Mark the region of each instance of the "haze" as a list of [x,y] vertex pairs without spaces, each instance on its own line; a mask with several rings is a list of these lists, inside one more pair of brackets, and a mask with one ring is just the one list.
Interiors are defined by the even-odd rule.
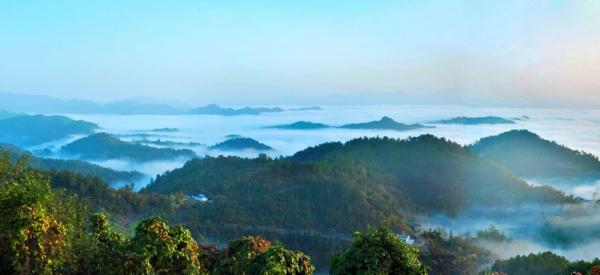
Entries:
[[5,1],[0,4],[0,92],[35,94],[106,101],[134,97],[168,99],[193,104],[334,104],[457,104],[478,106],[577,107],[596,107],[600,101],[600,77],[597,69],[600,62],[600,3],[592,1],[470,1],[251,1],[170,1],[161,3],[144,1]]

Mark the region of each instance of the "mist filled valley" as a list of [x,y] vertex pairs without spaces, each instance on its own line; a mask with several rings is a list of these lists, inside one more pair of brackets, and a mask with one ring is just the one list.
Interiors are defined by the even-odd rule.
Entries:
[[[267,112],[232,114],[175,114],[163,115],[75,114],[63,113],[36,115],[4,111],[0,124],[4,125],[0,148],[15,159],[24,154],[29,155],[29,167],[50,171],[53,186],[76,194],[94,209],[106,211],[119,226],[129,229],[145,217],[162,214],[171,224],[183,224],[197,237],[224,245],[230,240],[245,235],[260,235],[305,252],[321,273],[329,270],[330,258],[352,239],[352,232],[385,222],[409,243],[424,250],[423,260],[431,270],[444,273],[462,270],[473,272],[489,269],[496,260],[549,251],[570,261],[594,261],[600,250],[600,215],[598,211],[600,184],[600,163],[596,156],[600,151],[600,112],[592,110],[496,108],[391,105],[373,106],[268,107]],[[182,205],[166,203],[172,199],[188,201]],[[451,257],[455,260],[440,262],[434,257]],[[134,206],[151,197],[154,203]]]
[[600,36],[600,1],[384,1],[262,1],[85,1],[64,0],[58,1],[0,1],[0,274],[289,275],[333,274],[337,275],[600,275]]

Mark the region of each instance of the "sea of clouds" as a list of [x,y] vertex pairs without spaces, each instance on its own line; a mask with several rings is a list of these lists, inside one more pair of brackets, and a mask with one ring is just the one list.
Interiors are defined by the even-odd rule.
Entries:
[[[326,142],[345,141],[360,137],[385,136],[399,138],[429,134],[446,138],[463,145],[471,144],[482,138],[514,129],[528,129],[546,139],[553,140],[574,149],[600,155],[600,110],[496,108],[476,108],[457,106],[323,106],[321,111],[299,111],[238,116],[190,115],[157,116],[153,115],[66,115],[75,119],[80,119],[96,123],[101,127],[100,131],[118,135],[124,140],[140,139],[134,135],[144,132],[151,135],[146,138],[153,140],[157,139],[180,142],[194,142],[202,145],[184,146],[193,150],[200,156],[231,155],[254,157],[261,153],[253,150],[229,152],[211,150],[209,146],[225,140],[232,134],[253,138],[274,148],[268,155],[274,157],[291,155],[300,150]],[[442,214],[423,217],[422,223],[432,228],[441,227],[461,234],[472,234],[493,224],[508,234],[513,241],[503,243],[485,242],[480,243],[502,258],[524,253],[545,251],[549,249],[570,259],[591,259],[599,256],[600,246],[600,210],[590,203],[574,206],[551,207],[535,205],[524,205],[513,208],[489,209],[472,208],[455,217],[449,217]],[[388,116],[399,122],[410,124],[419,123],[436,127],[407,131],[331,129],[307,130],[290,130],[268,129],[272,125],[288,124],[298,121],[310,121],[336,126],[351,123],[379,120],[383,116]],[[151,177],[182,166],[189,159],[180,159],[143,162],[135,162],[127,159],[92,161],[97,164],[119,170],[137,170],[149,176],[135,184],[135,189],[140,189],[149,182]],[[568,180],[529,180],[532,185],[550,184],[567,194],[571,194],[592,200],[600,188],[600,183],[594,180],[573,182]],[[458,116],[487,116],[492,115],[511,119],[528,117],[513,124],[489,125],[439,125],[431,122]],[[178,132],[154,133],[147,130],[166,127],[179,128]],[[74,138],[43,145],[56,150]],[[555,240],[556,235],[563,239]]]

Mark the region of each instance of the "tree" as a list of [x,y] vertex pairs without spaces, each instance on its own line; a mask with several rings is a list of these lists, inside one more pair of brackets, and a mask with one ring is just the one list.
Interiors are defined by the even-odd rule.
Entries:
[[309,258],[301,252],[287,250],[282,245],[272,245],[270,241],[258,236],[244,236],[242,238],[232,241],[225,250],[217,266],[212,273],[215,274],[252,274],[275,275],[294,274],[312,274],[314,270]]
[[315,268],[312,265],[309,258],[301,252],[293,251],[285,249],[282,245],[275,245],[270,247],[267,251],[258,255],[251,267],[251,274],[262,274],[266,275],[285,274],[312,274]]
[[198,252],[199,248],[197,243],[193,239],[189,230],[181,227],[170,228],[162,218],[156,217],[150,217],[140,222],[137,227],[135,235],[130,244],[129,250],[131,254],[126,267],[127,273],[146,274],[201,274],[205,273],[202,269],[199,261]]
[[354,239],[351,245],[346,251],[337,254],[333,256],[330,272],[333,274],[408,274],[427,274],[427,268],[418,260],[419,249],[406,244],[398,235],[389,230],[386,224],[376,228],[369,227],[366,232],[358,232],[354,233]]
[[58,202],[59,198],[52,191],[49,184],[49,179],[42,173],[27,169],[27,160],[22,158],[13,165],[9,156],[5,154],[0,157],[0,220],[0,244],[0,273],[43,274],[66,272],[76,258],[72,254],[76,213],[76,209],[61,206],[69,206],[72,201],[66,200],[62,204]]

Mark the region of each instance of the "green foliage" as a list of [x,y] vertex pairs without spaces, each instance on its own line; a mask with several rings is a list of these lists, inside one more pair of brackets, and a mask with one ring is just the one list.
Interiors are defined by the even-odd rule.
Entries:
[[136,274],[198,274],[203,273],[200,264],[198,254],[198,245],[193,239],[189,230],[180,227],[170,228],[165,221],[157,217],[152,217],[141,221],[137,228],[135,236],[131,241],[129,248],[132,254],[128,260],[126,267]]
[[251,274],[262,274],[266,275],[285,274],[311,274],[314,272],[314,268],[310,262],[310,258],[305,255],[302,252],[286,250],[282,245],[275,245],[270,247],[267,251],[258,255],[251,267]]
[[160,159],[171,159],[179,157],[186,157],[191,158],[196,156],[192,150],[183,149],[158,148],[132,143],[124,142],[113,136],[105,133],[98,133],[77,140],[62,147],[61,150],[63,153],[79,155],[82,159],[95,159],[99,160],[108,159],[129,158],[138,161],[148,161]]
[[480,266],[487,264],[491,261],[492,257],[490,252],[474,244],[467,238],[463,236],[457,236],[447,235],[443,230],[433,230],[422,233],[421,237],[425,243],[427,250],[423,252],[420,258],[424,264],[428,266],[430,270],[430,274],[475,274]]
[[563,257],[554,254],[550,252],[546,252],[538,254],[530,254],[526,256],[522,256],[520,255],[507,260],[497,260],[490,270],[497,271],[513,275],[553,275],[568,274],[569,261]]
[[333,257],[330,271],[333,274],[404,274],[408,275],[419,274],[427,274],[427,268],[418,260],[419,249],[406,244],[399,236],[388,229],[386,225],[378,228],[370,228],[365,232],[356,232],[354,235],[354,240],[349,248],[342,253],[337,254]]
[[48,178],[42,173],[27,168],[26,159],[19,159],[14,166],[7,153],[0,158],[0,220],[0,244],[0,273],[45,274],[67,272],[76,265],[78,258],[73,252],[78,236],[76,230],[80,223],[80,210],[72,198],[65,197],[60,194],[54,194],[50,187]]
[[80,120],[76,121],[64,116],[22,115],[0,120],[0,141],[21,146],[32,146],[68,137],[72,135],[81,134],[89,134],[99,127],[96,124]]
[[512,240],[508,237],[494,225],[490,225],[489,229],[477,231],[477,237],[478,239],[487,240],[498,242],[503,242]]
[[29,167],[46,171],[62,171],[67,170],[87,175],[98,176],[108,183],[123,182],[132,182],[137,179],[141,178],[143,174],[134,171],[132,172],[118,171],[83,161],[79,160],[56,159],[36,157],[30,153],[15,146],[7,144],[0,144],[0,151],[7,151],[15,161],[20,155],[28,155],[28,163]]
[[253,262],[258,255],[267,251],[271,246],[271,242],[260,237],[250,236],[246,236],[230,242],[228,247],[224,252],[223,258],[219,262],[215,269],[215,274],[252,274],[249,272]]
[[191,160],[182,167],[161,175],[140,194],[204,194],[213,202],[202,204],[184,204],[175,214],[168,217],[171,222],[185,222],[192,232],[222,239],[230,239],[241,235],[256,234],[280,240],[293,249],[299,249],[311,255],[316,264],[326,267],[332,254],[347,243],[353,231],[366,229],[368,224],[375,224],[388,219],[393,230],[410,233],[412,229],[406,225],[404,217],[440,211],[454,216],[471,204],[485,206],[510,206],[522,203],[559,203],[573,201],[556,190],[546,187],[534,188],[499,166],[473,154],[466,147],[429,135],[403,140],[384,138],[362,138],[343,143],[328,143],[304,150],[289,158],[270,159],[266,158],[247,159],[235,157],[209,157]]
[[64,170],[51,174],[51,182],[52,188],[64,191],[77,196],[80,202],[84,203],[94,210],[103,210],[122,223],[129,223],[132,219],[151,214],[158,215],[168,215],[174,212],[186,199],[182,196],[177,194],[173,195],[149,194],[140,194],[127,187],[116,189],[109,187],[101,178],[76,173]]
[[287,250],[282,245],[273,245],[267,240],[261,237],[255,236],[246,236],[230,242],[229,246],[224,250],[215,267],[212,274],[263,274],[267,275],[280,274],[312,274],[314,270],[309,258],[300,252]]
[[526,177],[546,178],[557,177],[572,177],[593,176],[597,177],[600,173],[600,162],[596,156],[583,152],[570,149],[551,141],[545,140],[533,133],[526,130],[514,130],[499,135],[482,139],[469,147],[472,151],[484,157],[492,160],[506,167],[515,174]]
[[590,275],[600,274],[600,259],[597,258],[591,262],[581,261],[570,262],[566,258],[557,255],[551,252],[543,252],[543,253],[524,255],[520,255],[504,260],[497,260],[491,268],[491,271],[501,272],[512,275],[547,275],[570,274],[578,272],[582,274],[592,274]]

